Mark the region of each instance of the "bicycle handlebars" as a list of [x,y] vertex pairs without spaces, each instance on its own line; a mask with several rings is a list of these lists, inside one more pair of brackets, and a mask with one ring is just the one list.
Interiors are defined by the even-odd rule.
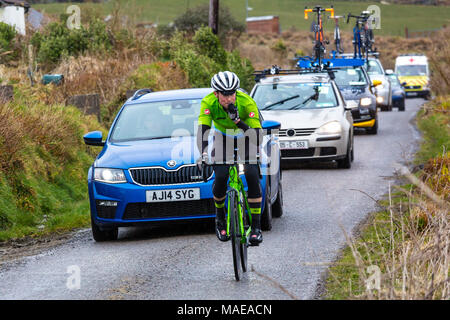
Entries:
[[331,18],[335,17],[334,16],[334,9],[333,7],[329,8],[323,8],[319,6],[317,6],[313,9],[307,9],[305,6],[304,15],[305,15],[305,19],[308,19],[308,13],[316,13],[327,12],[331,12]]

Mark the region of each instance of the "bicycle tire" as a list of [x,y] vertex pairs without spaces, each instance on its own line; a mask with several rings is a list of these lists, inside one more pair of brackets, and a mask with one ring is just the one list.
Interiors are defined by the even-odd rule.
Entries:
[[230,234],[232,250],[234,270],[235,278],[237,282],[241,279],[242,273],[241,251],[240,247],[241,243],[241,239],[239,226],[238,203],[236,193],[233,189],[229,194],[229,206],[228,213],[230,216]]
[[[240,248],[241,264],[243,272],[247,272],[248,269],[247,264],[248,259],[247,258],[247,251],[248,245],[247,238],[243,237],[241,237],[241,239],[245,239],[245,242],[241,242]],[[246,209],[242,201],[240,204],[242,209],[243,214],[243,218],[244,232],[249,228],[250,224],[248,215],[250,214],[245,210]],[[241,198],[243,202],[243,198],[243,197],[241,194]]]

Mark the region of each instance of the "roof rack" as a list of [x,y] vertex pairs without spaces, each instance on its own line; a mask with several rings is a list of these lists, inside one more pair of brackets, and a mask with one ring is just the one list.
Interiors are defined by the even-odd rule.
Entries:
[[259,82],[261,79],[265,78],[270,75],[295,75],[304,74],[323,73],[327,73],[328,70],[308,69],[283,69],[276,65],[274,65],[270,68],[259,71],[255,71],[253,74],[255,77],[255,82]]
[[140,97],[148,93],[154,92],[152,91],[154,90],[147,88],[143,88],[145,89],[140,89],[135,92],[131,98],[132,101],[139,99]]
[[[363,66],[365,62],[364,59],[358,58],[353,58],[353,55],[347,54],[342,54],[337,57],[334,53],[331,58],[326,59],[322,59],[322,64],[321,68],[326,71],[334,68],[341,67],[354,67]],[[298,60],[297,65],[299,68],[306,69],[318,69],[319,67],[316,62],[310,57],[297,57]]]

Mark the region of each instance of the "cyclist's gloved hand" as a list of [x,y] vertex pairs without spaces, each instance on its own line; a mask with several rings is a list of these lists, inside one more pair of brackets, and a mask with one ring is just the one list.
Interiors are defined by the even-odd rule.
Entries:
[[238,110],[234,104],[229,104],[228,107],[227,111],[229,116],[232,121],[235,121],[239,119],[239,115]]
[[209,163],[209,158],[207,153],[203,153],[197,160],[196,162],[199,169],[200,170],[201,170],[203,165]]

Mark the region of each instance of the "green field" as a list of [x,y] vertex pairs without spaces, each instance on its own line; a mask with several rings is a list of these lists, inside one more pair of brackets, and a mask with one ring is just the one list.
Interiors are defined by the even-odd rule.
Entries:
[[[393,5],[386,5],[376,3],[381,9],[381,29],[376,31],[376,34],[385,35],[404,35],[405,26],[410,30],[426,30],[439,28],[444,25],[448,25],[450,13],[450,6],[443,6]],[[294,26],[299,29],[308,30],[311,20],[305,20],[303,14],[304,6],[312,7],[318,4],[325,6],[333,4],[337,15],[357,14],[366,9],[371,2],[341,1],[321,1],[285,0],[270,1],[266,0],[248,0],[248,6],[254,9],[248,12],[249,17],[254,16],[275,15],[279,16],[282,31]],[[121,3],[122,12],[130,17],[134,22],[153,22],[164,24],[171,22],[176,17],[187,9],[209,2],[208,0],[117,0]],[[81,7],[81,15],[85,12],[95,12],[106,15],[112,12],[116,1],[111,0],[101,4],[89,3],[84,4],[74,3]],[[220,5],[227,6],[238,20],[244,22],[246,15],[245,0],[221,0]],[[63,13],[70,3],[58,3],[32,6],[37,9],[44,9],[46,13],[55,14]],[[327,21],[326,30],[334,30],[334,21]],[[346,30],[351,30],[352,24],[341,23],[341,29]]]

